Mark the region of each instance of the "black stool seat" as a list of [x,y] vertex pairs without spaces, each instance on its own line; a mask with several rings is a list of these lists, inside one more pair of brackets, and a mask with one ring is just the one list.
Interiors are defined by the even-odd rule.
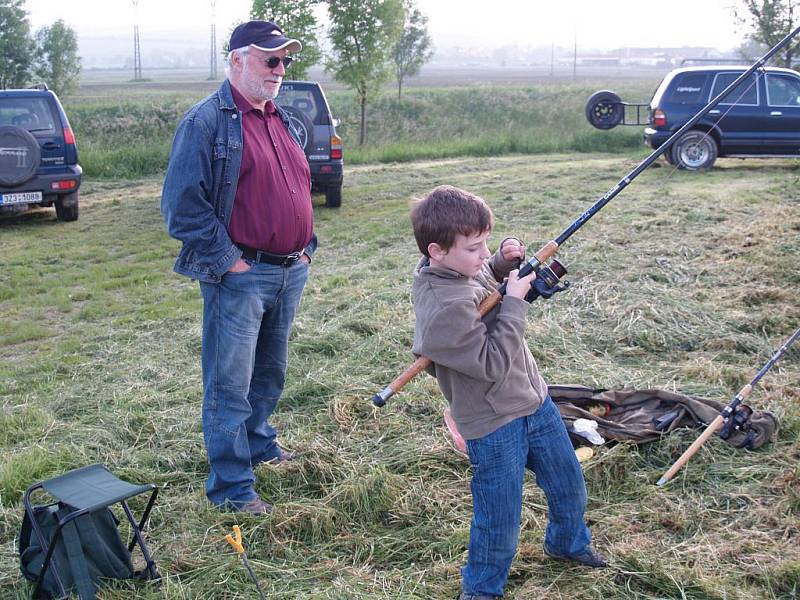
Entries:
[[136,485],[121,480],[112,473],[102,464],[95,464],[74,470],[46,481],[42,482],[43,489],[59,500],[80,510],[85,510],[89,512],[112,505],[142,493],[151,491],[156,487],[152,484]]

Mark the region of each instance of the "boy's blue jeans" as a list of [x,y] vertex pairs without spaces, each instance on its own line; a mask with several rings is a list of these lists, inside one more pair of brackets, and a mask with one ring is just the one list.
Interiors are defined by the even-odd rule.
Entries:
[[591,543],[591,535],[584,521],[587,496],[583,474],[558,410],[548,395],[541,407],[532,415],[516,419],[482,438],[466,441],[473,472],[471,486],[473,501],[473,509],[467,565],[462,569],[463,591],[467,593],[502,596],[509,571],[517,547],[521,517],[523,477],[526,468],[535,472],[537,485],[544,491],[548,505],[548,522],[545,539],[548,549],[559,555],[573,555],[579,553]]
[[301,260],[289,268],[261,263],[251,263],[251,270],[241,273],[226,273],[220,283],[200,283],[204,301],[203,322],[202,361],[204,394],[202,415],[204,439],[210,465],[210,472],[206,487],[207,498],[216,505],[241,505],[255,498],[253,465],[278,457],[280,450],[276,441],[276,430],[268,423],[284,387],[290,330],[308,275],[308,265]]

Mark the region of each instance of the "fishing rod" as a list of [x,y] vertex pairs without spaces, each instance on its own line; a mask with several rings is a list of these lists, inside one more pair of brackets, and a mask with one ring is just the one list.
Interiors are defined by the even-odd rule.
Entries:
[[791,346],[800,336],[800,327],[779,349],[767,362],[750,382],[741,389],[730,402],[702,433],[657,482],[657,486],[664,486],[689,460],[712,435],[728,424],[735,429],[741,429],[752,414],[752,409],[746,405],[742,403],[750,394],[757,383],[788,350]]
[[[671,147],[680,136],[692,127],[711,110],[728,94],[753,73],[763,67],[765,63],[800,32],[800,27],[797,27],[759,59],[722,91],[630,172],[626,175],[610,190],[583,213],[555,239],[548,242],[541,248],[519,269],[518,277],[524,277],[534,271],[538,273],[548,259],[555,255],[560,246],[635,179],[667,150]],[[375,406],[383,407],[388,399],[398,392],[410,381],[432,363],[431,358],[420,356],[388,386],[373,396],[372,401]],[[505,282],[481,302],[478,309],[481,318],[491,311],[501,300],[506,290]]]

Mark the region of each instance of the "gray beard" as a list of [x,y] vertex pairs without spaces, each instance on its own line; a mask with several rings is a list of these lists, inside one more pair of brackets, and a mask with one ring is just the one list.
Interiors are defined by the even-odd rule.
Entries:
[[273,100],[278,95],[279,87],[272,89],[263,84],[256,85],[248,85],[248,92],[255,98],[264,102]]

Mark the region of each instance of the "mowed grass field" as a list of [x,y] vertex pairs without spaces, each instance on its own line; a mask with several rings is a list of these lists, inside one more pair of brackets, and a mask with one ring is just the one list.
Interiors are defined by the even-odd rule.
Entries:
[[[450,447],[441,418],[444,402],[432,378],[422,375],[380,410],[368,401],[409,363],[413,323],[409,277],[418,257],[408,219],[409,200],[442,183],[457,185],[484,196],[498,218],[492,244],[513,233],[535,248],[558,234],[637,163],[619,154],[552,154],[356,166],[347,168],[343,208],[330,211],[315,197],[315,217],[320,246],[292,337],[287,387],[275,418],[284,445],[301,453],[297,463],[257,468],[257,491],[277,508],[264,519],[220,512],[207,505],[203,490],[207,469],[200,423],[200,297],[197,284],[170,272],[179,245],[165,234],[159,211],[160,178],[85,182],[80,221],[58,224],[51,209],[0,220],[3,268],[0,272],[0,597],[22,600],[31,590],[19,574],[15,540],[22,519],[21,493],[30,484],[76,467],[101,461],[126,480],[157,483],[161,491],[146,536],[163,579],[160,585],[118,583],[100,593],[101,599],[250,599],[258,596],[239,559],[222,539],[235,523],[241,526],[251,563],[269,599],[451,599],[458,593],[471,515],[469,463]],[[681,173],[665,166],[652,167],[567,242],[558,256],[570,268],[572,290],[530,307],[527,341],[547,381],[602,387],[656,387],[728,401],[800,324],[800,162],[787,160],[749,161],[721,160],[711,173]],[[547,504],[531,477],[526,480],[521,540],[506,591],[510,599],[791,599],[800,589],[800,350],[796,346],[762,381],[749,403],[775,413],[781,425],[776,442],[758,451],[740,451],[715,438],[663,489],[654,483],[700,432],[686,429],[652,444],[603,446],[584,467],[590,496],[588,516],[598,548],[611,558],[611,568],[594,572],[547,560],[542,550]]]

